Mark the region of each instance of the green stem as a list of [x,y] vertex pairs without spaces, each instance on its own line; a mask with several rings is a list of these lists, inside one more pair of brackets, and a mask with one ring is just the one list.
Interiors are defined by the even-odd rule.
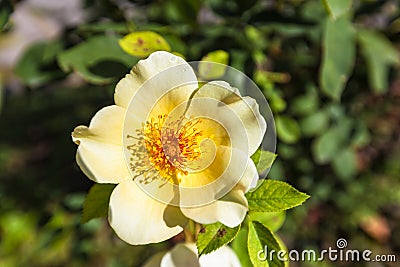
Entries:
[[198,229],[199,225],[195,222],[193,220],[189,220],[184,230],[185,237],[185,241],[188,242],[196,242]]

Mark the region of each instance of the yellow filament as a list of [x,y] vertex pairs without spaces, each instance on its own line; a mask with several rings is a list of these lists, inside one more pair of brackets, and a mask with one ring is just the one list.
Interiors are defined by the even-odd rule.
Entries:
[[127,136],[136,140],[136,143],[127,147],[131,154],[130,165],[131,170],[135,172],[134,178],[141,176],[145,178],[141,182],[148,183],[160,177],[168,181],[172,181],[179,184],[177,177],[188,174],[187,167],[189,163],[198,159],[201,157],[200,144],[200,139],[202,132],[195,127],[203,120],[197,119],[188,121],[182,126],[182,118],[171,122],[166,120],[168,115],[159,115],[156,119],[152,118],[144,123],[141,129],[136,130],[137,136]]

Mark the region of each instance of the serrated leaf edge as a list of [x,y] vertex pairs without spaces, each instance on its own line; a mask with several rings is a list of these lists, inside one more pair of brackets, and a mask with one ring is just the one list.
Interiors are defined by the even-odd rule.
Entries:
[[[240,224],[237,226],[238,228],[234,236],[225,243],[219,247],[215,248],[210,251],[206,252],[204,252],[205,248],[209,247],[208,246],[208,245],[204,248],[202,252],[201,253],[197,243],[196,241],[196,245],[198,252],[198,257],[208,254],[217,250],[223,246],[227,245],[228,244],[234,240],[238,234],[241,228],[241,224]],[[225,225],[221,223],[221,225],[219,229],[218,230],[222,227],[233,229],[237,227],[232,228]]]
[[[287,183],[281,181],[273,180],[267,180],[262,184],[269,183],[277,183],[284,184],[288,186],[287,190],[283,193],[286,194],[291,189],[295,190],[299,195],[298,197],[294,197],[289,199],[296,199],[303,200],[294,205],[289,205],[289,206],[282,209],[277,207],[274,209],[263,210],[255,209],[251,209],[249,204],[249,211],[256,212],[275,212],[284,211],[302,205],[306,200],[310,198],[310,196],[309,195],[305,193],[300,191],[294,187]],[[283,197],[273,197],[267,198],[274,200],[283,199],[285,195],[283,195]],[[279,188],[275,188],[274,191],[272,191],[271,195],[275,194],[273,193]],[[245,195],[248,201],[252,199],[247,198],[249,194]],[[255,193],[257,190],[254,191],[249,193],[251,194]],[[273,204],[269,203],[270,206],[274,206]],[[255,200],[251,200],[253,201],[255,201]]]

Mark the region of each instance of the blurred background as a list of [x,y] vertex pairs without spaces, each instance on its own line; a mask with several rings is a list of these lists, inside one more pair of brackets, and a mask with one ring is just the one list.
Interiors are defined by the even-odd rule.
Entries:
[[[0,266],[139,266],[154,253],[170,247],[174,241],[148,246],[129,246],[115,236],[105,219],[95,219],[81,225],[81,211],[85,196],[92,184],[80,171],[75,162],[76,145],[71,141],[70,132],[78,125],[87,125],[97,110],[112,103],[115,84],[141,58],[124,53],[117,41],[128,33],[139,31],[153,31],[165,38],[171,50],[184,55],[188,61],[201,59],[213,51],[224,50],[229,65],[242,71],[255,81],[268,100],[275,117],[278,137],[277,151],[278,157],[269,174],[268,178],[286,181],[312,196],[304,205],[287,212],[285,222],[277,233],[290,249],[320,249],[336,246],[337,238],[346,238],[349,248],[371,250],[375,254],[395,254],[400,262],[400,34],[399,1],[357,0],[247,0],[201,0],[138,1],[118,0],[32,0],[18,1],[0,0]],[[291,263],[291,266],[399,266],[394,263],[336,262]]]

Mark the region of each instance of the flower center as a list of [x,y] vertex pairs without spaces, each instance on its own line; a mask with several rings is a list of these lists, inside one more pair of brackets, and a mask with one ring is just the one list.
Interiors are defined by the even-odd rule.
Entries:
[[176,184],[180,183],[179,176],[188,174],[188,164],[193,161],[199,159],[201,155],[199,138],[202,136],[202,132],[195,126],[203,121],[200,119],[190,120],[183,125],[183,119],[173,120],[167,120],[167,115],[159,115],[156,119],[152,118],[144,123],[141,129],[136,130],[137,136],[135,137],[128,135],[128,138],[136,139],[136,143],[127,147],[131,154],[130,167],[136,174],[134,178],[141,176],[144,178],[141,182],[148,183],[160,177]]

